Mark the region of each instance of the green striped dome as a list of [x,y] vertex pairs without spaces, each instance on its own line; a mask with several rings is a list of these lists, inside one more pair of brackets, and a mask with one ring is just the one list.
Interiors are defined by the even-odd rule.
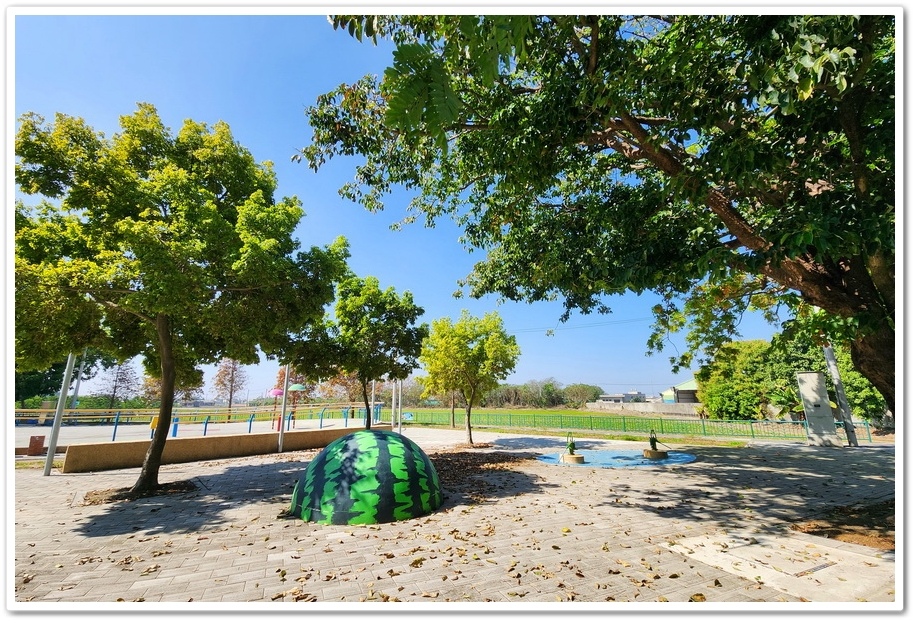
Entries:
[[393,431],[364,429],[339,438],[324,448],[309,464],[294,488],[290,512],[305,521],[326,524],[347,525],[384,523],[409,519],[425,515],[439,508],[443,502],[437,473],[428,456],[410,439]]

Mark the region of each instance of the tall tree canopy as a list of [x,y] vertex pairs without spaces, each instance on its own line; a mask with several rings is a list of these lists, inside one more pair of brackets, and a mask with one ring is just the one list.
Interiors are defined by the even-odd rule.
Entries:
[[165,127],[153,105],[140,104],[135,114],[120,117],[121,132],[107,139],[78,118],[57,113],[53,124],[34,114],[21,116],[16,137],[16,182],[21,192],[41,199],[35,206],[16,203],[16,369],[40,369],[90,345],[124,360],[141,354],[147,373],[161,380],[160,418],[134,491],[157,489],[162,450],[166,441],[176,386],[194,387],[202,376],[198,367],[228,357],[247,364],[259,362],[258,347],[270,356],[289,346],[289,335],[323,316],[324,306],[333,300],[335,281],[346,272],[347,242],[340,238],[328,247],[300,251],[291,234],[304,214],[298,198],[273,199],[276,181],[270,162],[258,164],[249,151],[234,140],[226,123],[209,126],[188,119],[175,136]]
[[413,195],[406,221],[450,215],[463,225],[466,244],[488,251],[464,283],[473,297],[495,292],[511,300],[535,301],[560,297],[569,310],[608,311],[604,297],[629,291],[661,293],[654,350],[665,332],[690,327],[691,351],[710,355],[735,334],[742,312],[752,306],[769,313],[787,309],[791,318],[811,306],[823,309],[830,321],[815,327],[835,343],[849,342],[856,368],[877,387],[893,410],[895,391],[895,254],[896,24],[894,15],[450,16],[333,16],[332,23],[358,38],[388,37],[396,44],[393,61],[381,81],[371,75],[323,95],[307,112],[314,131],[313,141],[294,156],[317,170],[333,156],[361,154],[365,160],[341,193],[375,211],[392,189],[407,188]]
[[425,311],[416,305],[410,292],[399,295],[392,287],[382,290],[377,278],[371,276],[366,278],[350,277],[339,284],[335,313],[335,322],[331,328],[340,371],[352,373],[359,383],[366,412],[365,429],[371,428],[372,414],[369,395],[369,387],[372,381],[384,378],[394,380],[407,378],[416,366],[422,344],[429,332],[428,325],[416,323]]
[[422,379],[425,388],[424,395],[434,395],[457,391],[463,398],[466,410],[465,424],[468,444],[473,444],[471,422],[472,408],[480,404],[481,400],[514,370],[521,353],[514,336],[506,334],[501,317],[494,311],[479,318],[474,317],[467,310],[463,310],[459,318],[454,324],[448,317],[433,321],[430,334],[423,344],[420,359],[428,375]]

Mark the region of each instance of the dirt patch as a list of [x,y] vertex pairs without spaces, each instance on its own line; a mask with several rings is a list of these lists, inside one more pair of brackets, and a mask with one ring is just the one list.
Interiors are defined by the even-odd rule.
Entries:
[[132,493],[129,487],[91,491],[85,494],[81,505],[95,505],[115,502],[130,501],[146,498],[184,493],[196,490],[198,486],[189,480],[161,484],[155,491],[139,493]]
[[876,429],[871,432],[871,437],[873,441],[885,443],[895,443],[895,429]]
[[796,531],[883,550],[895,550],[895,500],[889,500],[868,505],[835,507],[822,518],[802,521],[791,526]]
[[[872,504],[836,507],[830,510],[821,517],[804,520],[790,526],[796,531],[883,550],[895,550],[895,500],[892,499]],[[872,441],[883,443],[895,443],[894,428],[885,429],[877,428],[870,433]]]

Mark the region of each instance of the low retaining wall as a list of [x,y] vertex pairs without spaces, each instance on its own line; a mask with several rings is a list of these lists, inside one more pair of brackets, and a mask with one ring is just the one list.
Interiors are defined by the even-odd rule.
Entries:
[[606,401],[586,402],[585,409],[596,411],[608,411],[620,414],[630,414],[669,415],[682,417],[686,415],[691,416],[697,416],[697,411],[704,406],[700,403],[617,403]]
[[[163,450],[161,464],[172,464],[215,459],[278,453],[278,432],[234,435],[222,435],[168,438]],[[67,447],[61,472],[68,473],[99,471],[127,468],[141,467],[151,442],[146,440],[71,444]],[[284,431],[283,442],[283,452],[323,448],[336,439],[360,429],[354,428],[331,428],[316,430],[298,430]]]

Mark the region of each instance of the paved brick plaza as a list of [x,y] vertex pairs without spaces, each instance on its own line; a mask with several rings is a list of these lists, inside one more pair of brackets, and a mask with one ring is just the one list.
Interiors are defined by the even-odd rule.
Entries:
[[[895,448],[880,444],[851,448],[819,448],[783,443],[740,448],[676,447],[697,456],[694,462],[679,466],[618,469],[553,465],[532,458],[564,449],[563,439],[474,431],[479,450],[460,449],[464,431],[411,428],[403,430],[431,455],[449,448],[476,453],[494,453],[494,467],[466,477],[462,486],[443,486],[446,501],[439,511],[416,520],[367,526],[323,526],[285,517],[293,487],[313,454],[304,452],[163,466],[159,482],[193,479],[198,490],[123,503],[82,505],[86,492],[133,485],[140,470],[130,469],[93,474],[44,474],[42,469],[15,470],[15,576],[8,607],[18,611],[40,610],[43,604],[152,604],[247,602],[272,609],[391,603],[480,607],[538,609],[558,603],[611,611],[655,604],[659,609],[689,602],[723,603],[794,604],[801,609],[843,602],[845,609],[901,610],[894,554],[789,531],[789,525],[833,506],[892,498],[895,488]],[[578,449],[643,448],[643,443],[576,439]]]

